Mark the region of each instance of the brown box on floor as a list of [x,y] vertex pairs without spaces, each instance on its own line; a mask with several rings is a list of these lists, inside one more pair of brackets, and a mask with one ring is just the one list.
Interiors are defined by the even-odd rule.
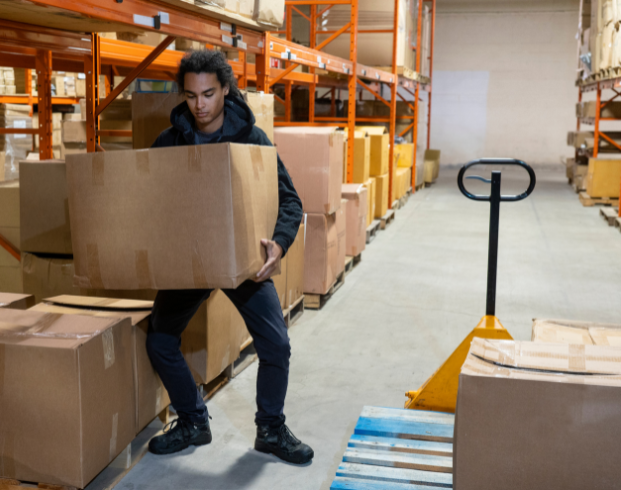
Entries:
[[4,379],[0,400],[2,404],[2,422],[0,426],[0,461],[0,477],[83,488],[132,441],[136,433],[135,383],[133,373],[133,345],[130,320],[72,315],[56,315],[31,311],[0,309],[0,341]]
[[136,379],[136,434],[144,428],[165,408],[171,403],[168,394],[161,381],[151,364],[146,348],[146,342],[149,319],[153,305],[152,301],[146,301],[65,295],[48,298],[29,310],[54,314],[73,315],[80,315],[118,319],[130,318],[132,327],[133,345],[134,378]]
[[366,248],[366,229],[368,205],[367,206],[368,193],[367,189],[363,186],[359,184],[343,184],[342,189],[342,197],[348,201],[347,205],[346,224],[346,255],[351,256],[357,256]]
[[340,186],[342,181],[343,153],[343,133],[331,127],[283,127],[274,129],[274,138],[278,153],[289,173],[293,183],[302,201],[305,212],[317,214],[332,214],[340,207]]
[[346,241],[347,223],[346,219],[347,209],[347,199],[342,199],[340,208],[336,213],[337,244],[337,268],[336,272],[337,278],[345,270],[346,249]]
[[297,300],[303,296],[304,282],[305,226],[302,222],[294,242],[290,247],[287,253],[287,279],[286,308],[293,306]]
[[20,166],[20,184],[21,248],[22,252],[26,252],[71,255],[72,251],[65,162],[61,160],[47,160],[45,161],[21,161]]
[[6,308],[24,310],[29,308],[34,305],[34,296],[26,294],[12,293],[0,292],[0,308]]
[[319,294],[326,294],[336,280],[338,265],[338,237],[336,225],[336,213],[329,215],[308,213],[306,221],[305,262],[304,271],[304,293]]
[[582,490],[588,488],[611,488],[611,482],[621,482],[621,468],[617,463],[621,457],[621,364],[617,348],[586,345],[541,344],[528,342],[494,341],[475,338],[461,372],[456,410],[453,471],[455,488],[462,490],[533,489]]
[[[0,182],[0,235],[7,242],[17,251],[19,251],[20,237],[20,191],[19,180]],[[10,253],[4,247],[0,247],[0,291],[15,293],[23,293],[23,288],[20,260]]]
[[389,175],[388,173],[375,177],[375,219],[381,219],[387,213],[388,209],[389,201],[388,197],[389,185]]
[[179,289],[234,288],[257,273],[265,262],[265,251],[259,240],[272,235],[278,214],[278,191],[276,149],[271,147],[225,143],[218,144],[72,155],[67,157],[67,174],[72,241],[75,262],[76,284],[82,287],[108,289]]
[[389,169],[389,152],[390,148],[389,135],[386,128],[383,126],[364,126],[356,128],[356,129],[367,133],[370,140],[370,176],[375,176],[385,174]]
[[585,178],[585,184],[587,194],[591,197],[605,197],[618,198],[620,194],[621,170],[621,160],[615,160],[596,158],[589,158],[588,172]]

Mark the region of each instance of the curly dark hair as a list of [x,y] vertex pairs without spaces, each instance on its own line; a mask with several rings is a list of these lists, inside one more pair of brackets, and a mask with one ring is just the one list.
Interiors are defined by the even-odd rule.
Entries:
[[186,73],[215,73],[222,87],[229,86],[229,95],[241,97],[232,68],[222,52],[204,49],[206,50],[192,50],[187,52],[180,62],[177,74],[177,81],[180,93],[184,93],[184,78]]

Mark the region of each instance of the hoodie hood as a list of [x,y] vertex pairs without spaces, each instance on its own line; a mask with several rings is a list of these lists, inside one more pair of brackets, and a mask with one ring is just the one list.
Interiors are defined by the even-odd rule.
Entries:
[[171,113],[170,121],[173,127],[181,133],[187,144],[201,144],[231,142],[243,141],[250,133],[255,123],[255,118],[251,110],[243,99],[235,96],[229,95],[225,97],[224,114],[224,122],[220,130],[210,134],[200,132],[196,127],[194,117],[185,101],[173,109]]

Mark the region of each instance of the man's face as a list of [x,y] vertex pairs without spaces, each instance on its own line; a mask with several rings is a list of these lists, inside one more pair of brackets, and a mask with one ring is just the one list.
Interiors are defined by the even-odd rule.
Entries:
[[184,94],[190,110],[194,117],[198,127],[203,127],[207,126],[215,120],[223,111],[225,97],[229,92],[229,86],[222,87],[215,73],[186,73],[184,81]]

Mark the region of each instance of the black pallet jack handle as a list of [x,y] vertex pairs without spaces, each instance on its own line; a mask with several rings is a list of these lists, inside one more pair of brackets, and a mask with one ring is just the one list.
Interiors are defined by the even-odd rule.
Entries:
[[[534,190],[536,183],[535,171],[523,161],[514,159],[479,159],[468,163],[460,169],[457,180],[460,191],[468,198],[477,201],[490,201],[490,224],[488,258],[486,315],[495,317],[496,286],[497,272],[499,225],[499,218],[500,202],[516,202],[527,198]],[[465,187],[463,181],[465,172],[471,167],[477,165],[513,165],[522,167],[529,173],[530,181],[527,191],[518,195],[501,195],[501,171],[492,171],[491,181],[479,176],[469,176],[465,178],[481,180],[486,183],[491,183],[491,195],[476,195],[469,192]]]

